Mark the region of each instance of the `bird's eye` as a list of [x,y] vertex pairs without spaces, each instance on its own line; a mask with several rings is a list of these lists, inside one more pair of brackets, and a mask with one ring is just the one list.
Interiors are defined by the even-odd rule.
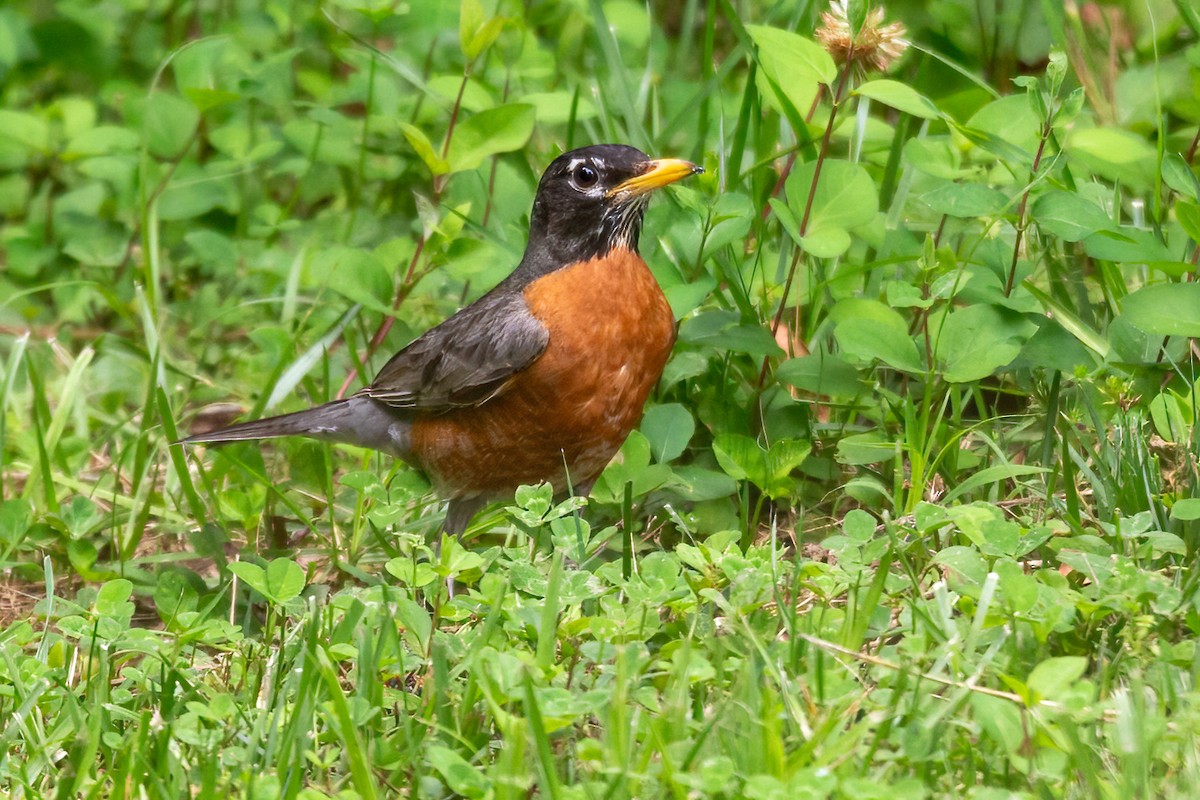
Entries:
[[599,179],[598,173],[594,168],[584,164],[577,165],[572,173],[572,179],[575,185],[581,189],[589,189],[596,185]]

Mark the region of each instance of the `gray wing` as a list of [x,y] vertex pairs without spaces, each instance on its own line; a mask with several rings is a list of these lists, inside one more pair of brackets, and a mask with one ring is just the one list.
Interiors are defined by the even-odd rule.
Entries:
[[549,332],[530,312],[521,292],[495,292],[487,295],[421,336],[394,356],[379,372],[372,383],[358,393],[395,408],[437,412],[481,404],[503,392],[515,374],[527,367],[543,353],[549,341]]

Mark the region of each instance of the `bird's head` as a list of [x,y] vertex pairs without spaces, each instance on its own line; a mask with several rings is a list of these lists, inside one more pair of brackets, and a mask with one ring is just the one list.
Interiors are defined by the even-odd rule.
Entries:
[[678,159],[653,159],[632,146],[606,144],[586,147],[567,152],[555,159],[545,171],[539,183],[531,215],[530,241],[525,260],[540,273],[603,255],[617,249],[637,250],[643,215],[651,193],[657,189],[703,170],[697,165]]

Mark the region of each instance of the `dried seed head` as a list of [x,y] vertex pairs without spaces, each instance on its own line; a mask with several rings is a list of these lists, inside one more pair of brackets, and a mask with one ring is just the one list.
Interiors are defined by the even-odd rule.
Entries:
[[868,12],[856,36],[853,35],[848,15],[847,0],[831,0],[829,11],[822,13],[823,24],[815,32],[816,38],[840,66],[850,60],[854,68],[861,73],[869,71],[886,72],[908,47],[908,42],[902,38],[907,31],[902,23],[895,22],[884,25],[884,9],[878,6]]

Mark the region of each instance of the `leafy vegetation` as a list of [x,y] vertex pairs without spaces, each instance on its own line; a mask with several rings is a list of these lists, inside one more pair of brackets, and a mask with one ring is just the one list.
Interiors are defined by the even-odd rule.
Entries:
[[[1096,3],[900,2],[885,9],[745,0],[405,3],[16,2],[0,8],[0,550],[6,575],[0,586],[0,783],[11,796],[707,797],[1187,797],[1200,780],[1198,671],[1200,503],[1200,283],[1196,279],[1200,230],[1200,16],[1187,0]],[[519,259],[539,170],[564,148],[611,140],[703,163],[708,171],[650,208],[641,246],[680,320],[679,344],[642,423],[588,500],[555,505],[546,488],[530,487],[478,518],[464,540],[433,546],[442,512],[421,475],[374,454],[297,440],[188,453],[169,443],[196,426],[307,406],[357,386],[403,344],[497,282]]]

